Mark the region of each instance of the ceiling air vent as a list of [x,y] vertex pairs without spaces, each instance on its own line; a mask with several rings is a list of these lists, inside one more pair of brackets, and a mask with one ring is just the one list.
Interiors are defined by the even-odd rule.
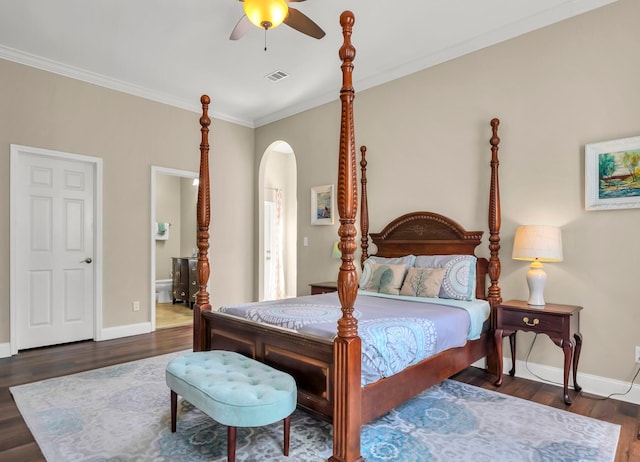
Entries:
[[277,70],[265,76],[267,79],[273,82],[277,82],[282,80],[288,77],[289,75],[283,71],[279,70]]

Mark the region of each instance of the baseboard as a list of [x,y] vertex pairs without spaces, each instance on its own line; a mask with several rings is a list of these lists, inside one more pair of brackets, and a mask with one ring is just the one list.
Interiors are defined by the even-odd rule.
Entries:
[[105,328],[100,331],[96,341],[102,341],[143,334],[152,332],[150,322],[144,322],[146,323],[141,323]]
[[[150,322],[141,323],[107,328],[104,328],[99,331],[96,341],[102,341],[120,338],[152,332]],[[11,351],[10,343],[0,343],[0,358],[3,358],[12,356]]]
[[12,356],[11,354],[11,350],[10,343],[0,343],[0,358],[3,358]]
[[[631,403],[640,405],[640,386],[638,383],[631,386],[630,382],[626,382],[608,378],[593,375],[580,372],[578,367],[577,382],[582,388],[582,392],[605,397],[615,393],[626,394],[611,396],[611,398]],[[563,387],[563,369],[534,363],[516,360],[516,377],[523,378],[544,383],[550,383],[559,387]],[[503,365],[503,370],[506,375],[511,368],[511,358],[504,358]],[[570,376],[570,396],[572,393],[571,387],[573,382]]]

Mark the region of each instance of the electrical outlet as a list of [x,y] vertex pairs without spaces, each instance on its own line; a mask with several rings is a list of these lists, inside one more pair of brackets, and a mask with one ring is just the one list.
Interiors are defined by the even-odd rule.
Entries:
[[640,346],[636,346],[635,349],[635,362],[639,364],[640,364]]
[[140,309],[140,302],[138,301],[133,301],[132,305],[133,311],[139,311]]

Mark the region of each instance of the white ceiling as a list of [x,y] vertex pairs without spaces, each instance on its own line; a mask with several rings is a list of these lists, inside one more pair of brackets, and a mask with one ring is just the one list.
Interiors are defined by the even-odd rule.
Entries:
[[[283,25],[268,32],[266,36],[268,50],[264,51],[265,32],[254,26],[239,42],[227,39],[243,12],[242,4],[234,0],[0,0],[0,57],[89,82],[198,112],[200,94],[207,93],[212,99],[211,115],[225,120],[256,127],[336,99],[341,85],[340,63],[337,52],[342,42],[339,15],[347,8],[355,13],[355,23],[352,40],[356,48],[354,87],[360,91],[516,36],[616,1],[611,0],[310,0],[290,5],[313,19],[328,35],[318,41]],[[290,75],[275,84],[264,77],[277,69]]]

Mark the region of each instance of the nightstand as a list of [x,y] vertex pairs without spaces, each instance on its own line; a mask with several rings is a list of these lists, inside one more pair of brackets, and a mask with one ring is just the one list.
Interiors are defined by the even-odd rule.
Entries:
[[311,288],[311,295],[322,294],[324,293],[335,292],[337,291],[337,281],[329,281],[327,282],[313,283],[309,284]]
[[582,336],[579,331],[579,313],[582,307],[580,306],[555,304],[548,303],[542,307],[530,306],[526,301],[516,300],[510,300],[501,304],[496,307],[496,314],[497,318],[495,334],[495,340],[498,364],[498,378],[494,385],[501,386],[503,378],[503,349],[502,338],[509,335],[512,361],[512,367],[509,372],[510,376],[515,376],[516,342],[516,331],[525,331],[545,334],[564,351],[564,400],[567,405],[573,403],[568,393],[568,382],[571,366],[573,366],[573,378],[574,390],[578,392],[582,389],[576,382],[577,370],[582,344]]

